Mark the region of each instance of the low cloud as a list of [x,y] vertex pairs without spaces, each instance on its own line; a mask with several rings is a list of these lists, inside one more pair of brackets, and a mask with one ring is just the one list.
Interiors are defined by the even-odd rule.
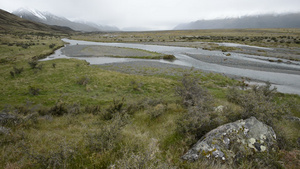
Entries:
[[245,15],[249,15],[271,13],[300,12],[300,0],[294,0],[240,0],[184,0],[186,1],[178,0],[84,0],[50,0],[0,0],[1,8],[10,12],[22,7],[25,7],[50,12],[56,15],[63,16],[72,20],[82,20],[91,21],[100,24],[114,25],[120,28],[150,29],[154,30],[161,29],[171,29],[180,23],[184,23],[194,21],[201,19],[209,19],[231,17],[237,17]]

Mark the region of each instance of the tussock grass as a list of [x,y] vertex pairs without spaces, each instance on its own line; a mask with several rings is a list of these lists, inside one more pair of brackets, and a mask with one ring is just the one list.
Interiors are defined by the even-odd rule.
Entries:
[[[231,29],[223,30],[225,29],[216,30],[185,30],[163,31],[157,31],[153,32],[149,31],[145,32],[122,32],[110,33],[111,36],[107,36],[107,33],[93,33],[77,34],[72,36],[73,39],[77,39],[90,41],[105,42],[117,42],[152,43],[166,44],[170,42],[195,42],[199,41],[210,42],[227,42],[240,43],[249,45],[264,46],[274,47],[275,46],[282,46],[299,47],[299,29],[295,29]],[[217,50],[234,50],[234,48],[225,48],[221,47]],[[211,47],[207,48],[211,50]]]
[[[0,49],[1,57],[6,60],[0,64],[0,99],[0,113],[12,115],[11,121],[0,123],[4,127],[10,129],[8,135],[0,134],[0,168],[128,168],[132,167],[141,168],[224,168],[233,167],[218,163],[211,163],[204,160],[200,160],[194,163],[184,162],[180,158],[196,140],[196,134],[192,128],[186,132],[180,132],[180,120],[183,126],[189,127],[191,123],[185,123],[192,119],[197,119],[200,123],[208,121],[206,126],[196,128],[203,133],[216,126],[239,118],[245,109],[245,105],[227,98],[226,92],[230,92],[229,88],[233,86],[242,86],[239,82],[219,74],[205,73],[195,70],[173,69],[174,74],[156,73],[155,68],[143,68],[152,73],[135,75],[102,69],[79,60],[73,59],[61,59],[43,62],[43,69],[36,71],[26,62],[33,57],[52,52],[48,46],[56,43],[55,47],[62,43],[56,38],[46,37],[40,38],[28,36],[35,44],[39,41],[46,44],[30,46],[26,49],[21,47],[0,45],[4,50]],[[287,147],[282,147],[283,152],[291,150],[297,149],[297,132],[299,128],[298,124],[287,121],[279,121],[276,130],[283,132],[280,136]],[[270,105],[278,105],[287,104],[291,114],[298,117],[299,96],[279,94],[275,93],[270,100],[260,95],[263,101],[268,101]],[[250,91],[237,90],[236,99],[243,100],[250,93],[250,104],[257,97]],[[260,168],[261,166],[250,160],[236,166],[242,168]],[[225,108],[223,114],[214,112],[214,108],[222,104]],[[23,69],[22,73],[12,76],[9,71],[14,71],[14,67]],[[13,42],[14,36],[3,35],[3,39],[9,42]],[[184,80],[182,75],[188,73],[190,78]],[[28,41],[22,38],[15,41]]]

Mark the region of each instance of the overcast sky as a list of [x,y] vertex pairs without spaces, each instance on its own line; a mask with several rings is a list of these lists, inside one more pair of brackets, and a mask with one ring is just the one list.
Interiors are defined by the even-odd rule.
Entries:
[[42,11],[46,11],[56,15],[65,17],[71,20],[80,20],[91,21],[99,24],[116,26],[121,29],[135,29],[137,28],[142,29],[155,30],[172,29],[177,25],[181,23],[185,23],[202,19],[210,19],[230,17],[236,17],[248,15],[271,13],[300,12],[300,0],[0,0],[0,8],[7,11],[11,12],[19,8],[23,7]]

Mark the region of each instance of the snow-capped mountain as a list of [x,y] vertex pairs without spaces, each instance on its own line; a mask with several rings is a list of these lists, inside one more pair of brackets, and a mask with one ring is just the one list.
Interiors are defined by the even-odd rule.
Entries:
[[69,28],[65,27],[56,26],[43,24],[43,23],[34,22],[29,20],[23,19],[19,17],[1,9],[0,10],[0,32],[12,33],[17,32],[22,32],[27,33],[32,32],[55,33],[59,33],[68,34],[74,32],[74,31]]
[[118,28],[109,26],[103,26],[95,24],[89,24],[83,23],[73,22],[63,17],[60,17],[52,14],[48,12],[42,12],[37,10],[31,9],[20,8],[12,13],[24,19],[25,19],[46,24],[50,25],[54,25],[68,27],[76,31],[88,32],[99,31],[118,31]]
[[47,20],[46,16],[41,12],[36,10],[27,9],[23,8],[20,9],[15,12],[22,14],[23,14],[23,15],[20,15],[21,18],[23,18],[23,16],[24,15],[25,18],[27,15],[28,17],[29,12],[32,16],[33,15],[38,18],[43,20]]

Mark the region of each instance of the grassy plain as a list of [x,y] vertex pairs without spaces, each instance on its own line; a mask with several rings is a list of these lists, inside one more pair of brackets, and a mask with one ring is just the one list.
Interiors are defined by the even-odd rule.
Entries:
[[67,55],[72,57],[76,56],[93,57],[103,57],[124,58],[128,58],[149,59],[167,59],[171,60],[176,58],[172,55],[168,55],[160,53],[138,49],[129,48],[123,47],[103,46],[87,46],[83,45],[81,46],[75,45],[77,46],[69,46],[63,50],[65,51],[63,52],[67,53]]
[[[60,37],[52,36],[22,35],[2,34],[0,46],[0,84],[1,88],[0,99],[1,115],[10,114],[10,118],[0,121],[1,126],[8,130],[1,130],[0,137],[0,168],[149,168],[253,168],[282,166],[287,167],[297,167],[299,163],[299,153],[298,132],[300,128],[299,123],[285,119],[285,114],[300,117],[299,109],[300,97],[296,95],[290,95],[275,93],[273,97],[259,93],[255,93],[251,90],[238,90],[233,94],[231,88],[235,86],[242,88],[245,84],[219,74],[204,73],[196,70],[175,69],[171,70],[187,74],[187,78],[196,79],[196,89],[203,88],[208,94],[198,96],[202,103],[207,104],[209,110],[202,113],[212,122],[200,118],[199,124],[206,124],[199,131],[208,131],[214,127],[249,115],[260,117],[270,116],[271,123],[279,138],[280,151],[270,160],[266,160],[266,164],[261,164],[254,160],[258,157],[249,157],[240,163],[229,166],[218,162],[213,164],[203,160],[193,163],[183,161],[179,158],[199,139],[190,132],[180,132],[179,125],[184,117],[191,111],[183,102],[182,96],[178,94],[178,88],[183,87],[182,80],[184,76],[175,74],[171,75],[156,74],[148,75],[138,75],[122,73],[102,69],[96,66],[91,66],[84,61],[73,59],[60,59],[42,62],[34,62],[38,59],[50,53],[57,47],[63,45]],[[180,40],[185,41],[181,36],[198,35],[199,31],[176,31],[172,32],[120,33],[112,34],[123,38],[123,42],[135,42],[139,41],[137,36],[142,36],[143,41],[149,37],[155,37],[159,40]],[[289,30],[281,29],[277,30],[229,30],[225,31],[217,30],[215,32],[203,31],[201,36],[217,36],[226,35],[242,37],[246,34],[254,37],[259,35],[274,36],[298,36],[298,30]],[[96,41],[115,41],[105,34],[93,35],[75,35],[71,38]],[[213,108],[223,104],[227,109],[221,114],[215,113]],[[266,110],[270,110],[276,115],[283,116],[279,118],[271,117]],[[235,93],[236,99],[241,101],[234,102],[229,99]],[[211,97],[213,101],[208,103],[202,101]],[[254,114],[252,107],[262,114]],[[252,99],[245,104],[244,98]],[[37,64],[34,68],[28,62]],[[126,39],[134,36],[134,40]],[[194,132],[194,127],[189,129]]]
[[[232,52],[271,57],[287,59],[294,61],[300,61],[300,30],[298,29],[231,29],[225,30],[195,30],[177,31],[135,32],[98,33],[93,33],[80,35],[78,34],[71,37],[75,39],[91,41],[106,42],[140,43],[147,44],[166,45],[199,48],[207,50],[218,50],[224,52]],[[246,45],[272,48],[275,50],[255,49],[251,49],[243,47],[238,47],[222,46],[216,43],[224,43],[222,42],[233,43],[237,43]]]
[[300,29],[231,29],[225,30],[221,29],[219,30],[191,30],[179,31],[159,31],[151,32],[153,31],[143,32],[127,32],[105,33],[99,33],[79,34],[72,36],[73,39],[77,39],[94,41],[105,42],[166,42],[195,42],[199,41],[208,42],[229,42],[260,46],[267,46],[272,47],[276,46],[291,47],[299,47],[300,43]]

